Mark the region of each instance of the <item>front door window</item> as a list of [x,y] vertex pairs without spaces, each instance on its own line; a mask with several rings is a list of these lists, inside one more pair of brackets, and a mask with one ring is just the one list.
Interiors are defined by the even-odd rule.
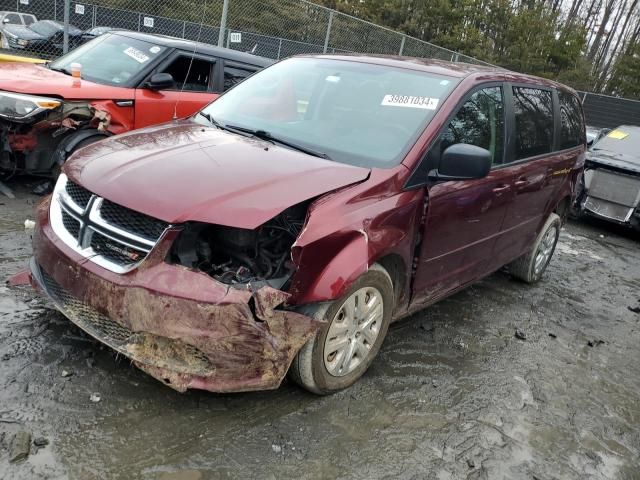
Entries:
[[175,82],[175,89],[180,91],[205,92],[209,90],[210,77],[212,72],[213,63],[205,60],[184,56],[179,56],[166,67],[161,72],[171,74]]
[[482,89],[475,92],[463,105],[441,136],[441,151],[454,144],[463,143],[478,146],[486,149],[491,152],[494,165],[503,163],[504,153],[504,108],[502,92],[502,88],[497,86]]

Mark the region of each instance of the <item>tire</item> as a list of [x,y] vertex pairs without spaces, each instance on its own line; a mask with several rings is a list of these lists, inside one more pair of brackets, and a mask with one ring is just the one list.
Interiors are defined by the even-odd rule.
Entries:
[[[107,138],[107,136],[99,135],[95,135],[84,139],[79,142],[70,152],[66,153],[62,153],[64,161],[65,163],[70,156],[78,150],[95,142]],[[57,180],[61,172],[62,166],[59,162],[60,161],[56,161],[52,167],[51,172],[54,182]]]
[[540,280],[552,258],[559,236],[561,225],[561,218],[553,212],[548,218],[535,241],[530,251],[507,266],[511,275],[527,283],[532,284]]
[[[379,351],[388,330],[393,309],[394,297],[393,283],[387,271],[381,265],[373,264],[369,270],[356,280],[347,293],[339,299],[332,302],[309,305],[301,308],[301,312],[319,320],[327,321],[313,338],[308,341],[296,355],[289,371],[289,377],[296,383],[307,390],[319,395],[330,394],[351,386],[364,374]],[[378,316],[369,311],[358,313],[355,307],[353,316],[348,315],[349,305],[356,305],[357,300],[374,303],[377,296],[382,311]],[[376,318],[368,322],[358,319],[358,315],[373,314],[367,318]],[[339,349],[332,352],[326,350],[333,348]],[[342,350],[337,345],[343,343]],[[378,310],[375,305],[372,310]],[[357,319],[350,322],[350,318]],[[345,362],[349,355],[349,361]]]

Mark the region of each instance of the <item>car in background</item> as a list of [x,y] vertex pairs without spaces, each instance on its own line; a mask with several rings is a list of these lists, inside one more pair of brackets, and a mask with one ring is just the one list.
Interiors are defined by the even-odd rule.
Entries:
[[52,196],[38,207],[31,267],[32,280],[72,322],[178,392],[193,388],[222,392],[276,389],[288,371],[292,379],[315,394],[328,394],[352,385],[371,365],[385,338],[389,324],[454,293],[508,264],[512,276],[531,284],[541,279],[550,261],[583,168],[586,146],[582,105],[575,91],[551,81],[494,68],[424,59],[347,55],[292,57],[258,72],[188,119],[130,132],[93,144],[75,153],[63,168]]
[[[71,152],[83,146],[111,135],[192,115],[233,85],[274,61],[261,57],[185,40],[126,31],[105,33],[45,66],[22,63],[3,63],[0,69],[0,141],[3,154],[0,158],[0,173],[25,173],[45,175],[55,173]],[[81,64],[81,79],[72,76],[72,64]]]
[[[3,39],[9,49],[18,50],[43,56],[52,57],[61,55],[63,51],[64,24],[53,20],[40,20],[27,25],[17,25],[11,24],[4,26],[2,33]],[[68,29],[69,39],[69,48],[74,48],[80,44],[83,31],[70,24]]]
[[21,26],[28,26],[37,21],[37,18],[32,14],[9,11],[0,11],[0,46],[6,49],[10,48],[7,38],[4,35],[4,30],[7,25]]
[[85,43],[99,36],[112,31],[116,29],[106,26],[97,26],[86,30],[82,35],[81,43]]
[[10,11],[0,11],[0,25],[5,25],[9,24],[16,25],[29,25],[37,21],[36,16],[32,14]]
[[578,199],[579,213],[593,216],[640,230],[640,126],[619,126],[600,139],[589,151],[585,164],[584,180],[582,190]]

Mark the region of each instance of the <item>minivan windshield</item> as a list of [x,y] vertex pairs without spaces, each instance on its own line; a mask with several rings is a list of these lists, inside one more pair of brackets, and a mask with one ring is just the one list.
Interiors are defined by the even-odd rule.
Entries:
[[248,78],[206,107],[195,119],[204,124],[214,122],[233,131],[247,133],[254,132],[258,137],[291,146],[343,163],[367,167],[389,168],[399,163],[457,83],[459,79],[413,70],[353,61],[325,58],[292,58],[276,64]]
[[79,63],[82,67],[82,77],[90,81],[103,84],[119,86],[131,86],[130,82],[153,61],[165,51],[166,47],[115,33],[107,33],[94,39],[52,62],[49,67],[54,70],[70,73],[72,63]]

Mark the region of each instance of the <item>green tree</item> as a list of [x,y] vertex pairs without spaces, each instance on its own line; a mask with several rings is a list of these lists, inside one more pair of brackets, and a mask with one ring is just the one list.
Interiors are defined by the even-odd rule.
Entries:
[[619,96],[640,99],[640,42],[635,40],[618,59],[615,63],[613,73],[609,82],[611,93]]

